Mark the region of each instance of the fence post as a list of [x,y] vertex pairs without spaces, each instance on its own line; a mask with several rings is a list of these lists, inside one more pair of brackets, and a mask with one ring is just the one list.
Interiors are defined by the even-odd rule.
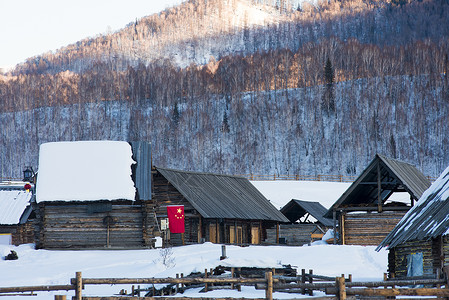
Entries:
[[55,295],[55,298],[53,299],[58,300],[66,300],[66,295]]
[[[306,274],[305,269],[302,269],[301,272],[301,283],[305,284],[306,282]],[[301,294],[304,295],[306,294],[306,289],[302,288],[301,290]]]
[[[309,279],[308,281],[311,285],[313,282],[313,270],[311,269],[309,269]],[[313,289],[309,289],[309,296],[313,296]]]
[[[208,278],[208,271],[209,270],[205,269],[205,278]],[[208,292],[208,285],[209,284],[205,283],[205,292]]]
[[[231,278],[234,278],[234,274],[235,270],[234,267],[231,267]],[[234,283],[231,283],[231,288],[233,291],[234,287]]]
[[273,298],[273,281],[272,272],[266,272],[265,276],[267,280],[266,296],[266,300],[272,300]]
[[75,295],[75,299],[78,300],[82,300],[82,285],[83,287],[82,280],[82,273],[80,272],[76,272],[76,280]]
[[345,300],[346,298],[345,280],[345,278],[343,277],[336,277],[337,294],[338,292],[337,298],[340,300]]

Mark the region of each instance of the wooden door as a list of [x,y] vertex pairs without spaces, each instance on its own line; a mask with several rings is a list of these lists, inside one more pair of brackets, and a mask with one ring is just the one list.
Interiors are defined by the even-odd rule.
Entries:
[[229,226],[229,242],[230,244],[234,244],[235,242],[235,226]]
[[259,244],[260,242],[260,238],[259,234],[260,232],[259,227],[253,226],[251,228],[251,244]]
[[216,240],[217,235],[216,224],[210,224],[209,227],[209,241],[213,243],[217,243],[217,238]]
[[237,230],[236,243],[238,244],[242,244],[243,242],[243,230],[242,226],[237,226]]

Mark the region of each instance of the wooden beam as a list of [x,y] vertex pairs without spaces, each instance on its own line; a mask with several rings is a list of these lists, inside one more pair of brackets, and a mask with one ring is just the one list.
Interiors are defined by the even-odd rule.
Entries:
[[273,273],[271,272],[267,272],[266,275],[267,284],[266,295],[265,299],[268,300],[273,300]]
[[337,277],[336,279],[337,291],[338,291],[337,295],[339,300],[344,300],[346,299],[346,295],[345,278],[343,277]]
[[[360,206],[354,206],[352,207],[343,207],[338,209],[341,211],[374,211],[378,210],[378,207],[372,206],[366,206],[368,207]],[[412,207],[408,206],[398,206],[394,207],[387,206],[389,207],[382,207],[382,211],[406,211],[410,209]]]
[[82,300],[82,292],[83,284],[82,273],[80,272],[76,272],[76,278],[75,287],[76,285],[75,292],[75,300]]
[[334,209],[333,214],[333,235],[334,235],[333,239],[333,243],[334,245],[337,244],[337,240],[336,223],[337,223],[336,216],[337,213]]
[[382,185],[381,182],[380,164],[380,162],[378,162],[377,165],[377,191],[378,207],[378,211],[379,213],[382,212],[382,207],[381,190]]
[[346,289],[346,293],[351,295],[372,296],[383,296],[387,297],[398,296],[432,296],[449,297],[449,289],[424,288],[419,288],[415,289],[409,288],[396,288],[380,289],[364,288],[366,289],[361,288],[357,289],[358,288],[349,288],[351,289]]
[[276,225],[276,244],[279,244],[280,226],[279,222],[277,222]]
[[198,229],[198,243],[201,243],[202,235],[203,237],[202,228],[202,218],[203,217],[199,216]]

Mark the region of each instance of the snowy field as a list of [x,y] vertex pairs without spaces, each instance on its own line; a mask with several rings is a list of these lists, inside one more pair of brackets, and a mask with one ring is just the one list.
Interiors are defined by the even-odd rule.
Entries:
[[320,202],[325,208],[329,209],[349,187],[352,183],[312,181],[301,181],[279,180],[275,181],[271,180],[272,181],[250,181],[275,207],[279,209],[293,199],[307,201]]
[[[219,265],[241,267],[279,267],[289,264],[300,269],[313,269],[314,273],[319,275],[338,276],[342,274],[353,274],[353,280],[359,281],[372,280],[381,280],[387,268],[387,252],[383,250],[379,252],[374,251],[375,247],[326,245],[316,245],[299,247],[277,246],[255,246],[243,247],[226,245],[226,253],[228,258],[220,261],[221,251],[221,245],[209,243],[179,247],[173,248],[173,265],[168,268],[161,263],[161,249],[144,250],[64,251],[34,250],[33,244],[23,245],[17,247],[0,245],[0,255],[4,258],[12,249],[18,253],[19,259],[14,261],[0,260],[0,287],[47,285],[65,285],[70,283],[70,278],[75,278],[75,272],[80,271],[85,278],[108,278],[112,277],[129,278],[156,277],[173,277],[181,273],[187,275],[192,272],[201,272]],[[199,289],[192,289],[182,295],[188,297],[244,297],[251,298],[264,297],[264,290],[256,290],[252,287],[242,287],[242,291],[213,291],[206,293],[199,293]],[[118,293],[122,289],[131,290],[130,285],[101,285],[97,286],[87,285],[82,295],[110,295]],[[54,299],[54,295],[62,294],[70,296],[74,295],[73,291],[61,291],[57,292],[38,292],[38,296],[1,296],[2,300],[13,299]],[[294,298],[294,294],[287,294],[275,292],[273,298]],[[323,295],[317,292],[316,296]]]
[[[12,249],[18,253],[19,259],[15,261],[7,261],[0,259],[0,287],[47,285],[65,285],[70,283],[70,278],[74,278],[77,271],[81,271],[84,278],[107,278],[116,277],[125,278],[174,277],[182,272],[185,276],[193,272],[201,272],[219,265],[239,267],[281,267],[289,264],[300,269],[313,270],[314,274],[332,276],[352,274],[353,280],[360,281],[382,280],[387,268],[387,251],[375,252],[374,247],[329,245],[319,241],[310,246],[297,247],[281,246],[255,246],[243,247],[226,245],[227,259],[220,261],[221,245],[208,243],[174,248],[171,257],[174,261],[172,266],[168,267],[161,262],[161,249],[141,250],[54,251],[44,250],[34,250],[34,245],[30,244],[17,247],[6,245],[0,245],[0,257],[5,257]],[[328,209],[351,184],[345,183],[298,181],[253,181],[253,183],[278,209],[292,199],[318,201]],[[183,296],[190,297],[235,297],[258,298],[266,296],[264,290],[256,290],[252,287],[243,287],[241,292],[228,290],[199,293],[200,288],[187,291]],[[130,285],[103,285],[97,286],[87,285],[84,294],[97,296],[117,294],[121,289],[132,290]],[[38,292],[38,296],[2,296],[1,300],[16,299],[54,299],[54,295],[62,294],[71,297],[75,292],[57,291],[55,292]],[[298,295],[274,292],[274,298],[293,298]],[[314,296],[323,296],[318,291]]]

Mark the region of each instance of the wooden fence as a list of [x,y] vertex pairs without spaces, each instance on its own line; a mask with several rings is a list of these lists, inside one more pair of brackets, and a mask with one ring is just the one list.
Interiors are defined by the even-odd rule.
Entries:
[[320,174],[316,175],[311,175],[289,174],[285,175],[279,174],[242,174],[238,176],[247,178],[248,180],[257,181],[281,180],[302,181],[319,181],[342,182],[353,182],[357,178],[356,176],[336,175],[324,175]]
[[[176,286],[176,292],[179,285],[183,286],[192,285],[203,285],[205,291],[223,287],[228,284],[231,288],[239,290],[241,285],[248,285],[265,290],[265,297],[260,299],[272,300],[274,291],[282,292],[313,295],[313,291],[323,291],[328,295],[317,299],[327,299],[344,300],[348,298],[354,299],[363,296],[393,297],[398,296],[426,296],[449,297],[449,289],[446,279],[393,280],[387,280],[375,282],[352,282],[352,276],[330,277],[315,275],[311,269],[308,274],[303,269],[301,275],[295,276],[273,275],[272,271],[265,272],[264,277],[250,278],[237,278],[231,277],[221,278],[214,276],[207,276],[207,269],[204,277],[191,278],[187,277],[165,278],[82,278],[81,272],[76,272],[76,277],[72,278],[69,285],[37,286],[0,288],[0,295],[10,295],[14,293],[45,291],[71,290],[75,291],[74,300],[82,300],[155,299],[147,296],[140,297],[141,289],[135,290],[133,285],[132,294],[120,293],[124,295],[109,297],[82,297],[83,289],[87,285],[145,284],[149,285],[160,284],[171,284]],[[66,296],[56,295],[54,300],[65,300]],[[183,300],[206,299],[206,298],[192,298],[182,297]],[[167,297],[162,296],[157,299],[173,299],[173,296]],[[417,288],[411,288],[406,286],[422,286]],[[291,297],[298,299],[297,295]]]
[[[322,174],[312,175],[290,174],[285,175],[281,174],[239,174],[238,176],[246,178],[253,181],[269,181],[280,180],[303,181],[316,181],[339,182],[354,182],[358,177],[354,175],[328,175]],[[21,182],[23,179],[5,178],[0,178],[0,182]],[[432,182],[436,180],[436,177],[426,176],[426,178]]]

